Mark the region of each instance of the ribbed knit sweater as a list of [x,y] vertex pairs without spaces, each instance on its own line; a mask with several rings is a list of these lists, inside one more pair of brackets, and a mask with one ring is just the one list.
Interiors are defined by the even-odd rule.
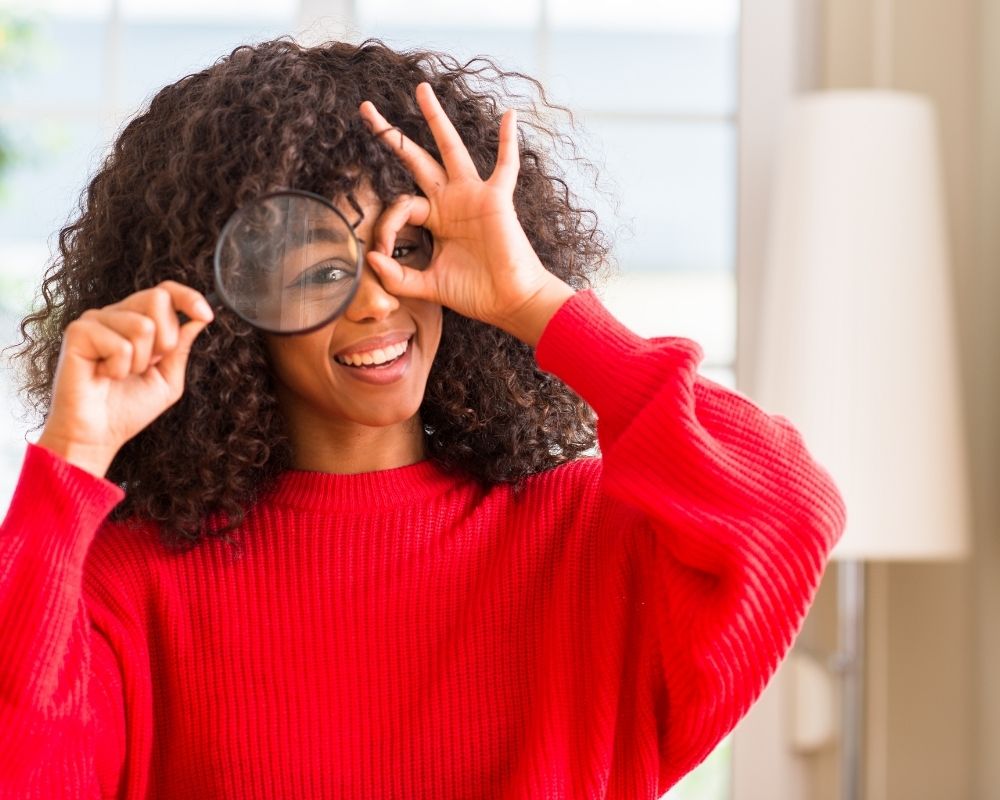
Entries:
[[756,700],[799,630],[846,517],[841,496],[788,421],[696,373],[703,351],[689,338],[643,339],[626,328],[588,290],[570,298],[547,324],[536,350],[537,363],[576,390],[597,412],[601,456],[575,461],[527,479],[519,490],[445,473],[430,461],[353,476],[290,470],[253,507],[239,532],[243,555],[218,538],[179,554],[161,545],[155,528],[106,522],[123,490],[31,444],[0,537],[0,796],[24,798],[427,798],[655,798],[705,758]]

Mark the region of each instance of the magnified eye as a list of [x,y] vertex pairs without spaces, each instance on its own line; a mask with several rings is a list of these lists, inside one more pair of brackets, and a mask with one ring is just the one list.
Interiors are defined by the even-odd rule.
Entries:
[[285,288],[306,288],[325,285],[335,284],[339,282],[352,280],[355,274],[353,265],[349,265],[340,260],[324,262],[316,265],[304,271]]

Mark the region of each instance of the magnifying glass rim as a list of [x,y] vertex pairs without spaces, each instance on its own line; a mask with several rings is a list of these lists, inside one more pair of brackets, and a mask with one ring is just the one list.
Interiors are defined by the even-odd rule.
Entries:
[[[364,266],[364,254],[353,227],[342,212],[329,200],[321,195],[309,191],[297,189],[282,189],[260,195],[234,211],[220,230],[213,256],[213,271],[216,290],[221,301],[239,317],[257,329],[276,335],[296,335],[312,332],[326,325],[338,316],[354,298],[360,283]],[[271,328],[245,316],[236,309],[235,303],[226,291],[221,277],[222,245],[241,212],[253,204],[288,195],[301,197],[318,201],[341,218],[356,243],[356,277],[342,306],[319,322],[304,328],[289,331]]]

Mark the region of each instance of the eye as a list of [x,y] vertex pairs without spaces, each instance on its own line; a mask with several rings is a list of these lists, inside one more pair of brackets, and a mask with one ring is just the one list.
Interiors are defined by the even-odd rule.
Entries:
[[285,288],[305,288],[332,284],[353,279],[355,273],[353,265],[349,265],[341,260],[324,262],[305,270]]
[[428,266],[431,256],[431,248],[429,244],[422,241],[413,242],[413,241],[404,240],[395,242],[391,257],[412,268],[422,269]]

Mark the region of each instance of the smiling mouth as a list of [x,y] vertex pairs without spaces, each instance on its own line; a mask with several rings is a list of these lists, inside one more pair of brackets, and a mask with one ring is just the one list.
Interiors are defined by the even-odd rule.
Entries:
[[334,356],[334,360],[339,364],[348,367],[366,370],[377,370],[387,368],[405,356],[409,350],[413,337],[391,346],[361,353],[357,353],[347,356]]

